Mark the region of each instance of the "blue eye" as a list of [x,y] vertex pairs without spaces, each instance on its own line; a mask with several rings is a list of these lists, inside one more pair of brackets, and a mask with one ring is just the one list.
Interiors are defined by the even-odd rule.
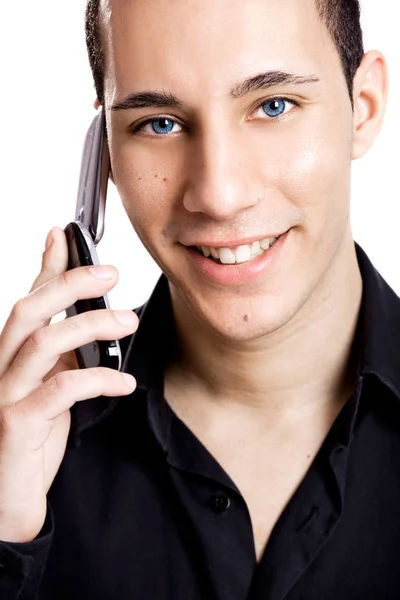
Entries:
[[164,118],[157,118],[159,119],[152,120],[150,123],[153,131],[159,135],[172,133],[171,132],[174,126],[174,122],[170,119]]
[[130,127],[130,132],[134,135],[141,132],[154,137],[168,137],[169,134],[173,133],[177,133],[182,130],[182,126],[177,122],[173,119],[162,116],[157,117],[149,119],[143,122],[138,125],[134,125]]
[[275,117],[279,116],[285,112],[286,105],[286,101],[282,99],[277,99],[268,101],[261,106],[263,110],[269,117]]

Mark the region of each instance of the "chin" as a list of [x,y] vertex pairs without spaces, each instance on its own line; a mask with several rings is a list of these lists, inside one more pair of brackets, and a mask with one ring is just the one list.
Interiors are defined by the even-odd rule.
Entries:
[[180,269],[177,269],[177,261],[168,260],[170,269],[163,265],[163,269],[169,279],[172,302],[177,323],[192,335],[202,335],[206,332],[224,339],[239,342],[248,342],[272,335],[300,317],[312,295],[320,275],[320,268],[311,270],[303,267],[313,262],[307,259],[309,253],[304,251],[292,233],[272,262],[260,266],[264,268],[247,282],[224,284],[213,279],[195,268],[189,260],[180,260]]
[[213,318],[202,324],[206,326],[217,336],[233,342],[242,342],[240,343],[255,341],[270,335],[278,331],[290,321],[292,315],[275,312],[271,314],[262,313],[257,315],[248,311],[243,311],[238,315],[225,315],[218,319]]
[[211,298],[187,295],[182,288],[178,291],[176,287],[171,285],[171,294],[176,315],[188,331],[192,331],[196,335],[207,331],[213,335],[231,342],[251,342],[272,334],[282,328],[289,322],[299,309],[299,299],[292,296],[289,300],[288,293],[276,295],[264,294],[251,297],[224,297],[224,294]]

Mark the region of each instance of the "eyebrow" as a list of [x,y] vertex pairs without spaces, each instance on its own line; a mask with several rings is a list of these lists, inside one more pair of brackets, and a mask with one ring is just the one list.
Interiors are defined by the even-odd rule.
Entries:
[[302,85],[312,83],[318,83],[320,80],[316,77],[312,75],[308,76],[301,76],[286,72],[277,70],[271,70],[248,78],[231,89],[231,96],[235,98],[240,98],[249,93],[262,89],[267,89],[279,85],[290,85],[288,84]]
[[[301,76],[286,72],[277,70],[271,70],[248,78],[233,87],[230,92],[231,96],[236,99],[258,90],[265,89],[278,85],[287,85],[291,84],[300,85],[311,83],[317,83],[321,80],[314,76]],[[112,105],[111,110],[115,111],[144,108],[155,108],[159,107],[168,108],[183,108],[183,102],[176,96],[170,93],[161,91],[144,91],[146,92],[131,93],[120,101]]]
[[170,93],[154,91],[145,91],[147,92],[132,93],[125,97],[122,101],[118,102],[111,107],[112,111],[135,109],[153,107],[158,107],[181,108],[183,104],[177,97]]

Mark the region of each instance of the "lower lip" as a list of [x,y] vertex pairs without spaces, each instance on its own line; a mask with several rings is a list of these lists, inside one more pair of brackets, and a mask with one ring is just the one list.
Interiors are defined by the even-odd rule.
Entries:
[[290,229],[278,239],[271,247],[256,258],[246,263],[230,265],[225,265],[215,262],[192,248],[188,248],[194,268],[213,283],[226,286],[238,286],[250,283],[274,268],[290,231]]

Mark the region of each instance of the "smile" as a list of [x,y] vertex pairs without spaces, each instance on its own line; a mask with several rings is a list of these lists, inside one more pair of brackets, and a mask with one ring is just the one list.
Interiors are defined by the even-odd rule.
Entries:
[[254,242],[248,245],[242,245],[231,248],[217,248],[205,246],[196,246],[194,247],[206,257],[220,264],[230,265],[237,264],[242,264],[253,260],[268,250],[272,246],[273,246],[280,236],[276,237],[265,238]]

